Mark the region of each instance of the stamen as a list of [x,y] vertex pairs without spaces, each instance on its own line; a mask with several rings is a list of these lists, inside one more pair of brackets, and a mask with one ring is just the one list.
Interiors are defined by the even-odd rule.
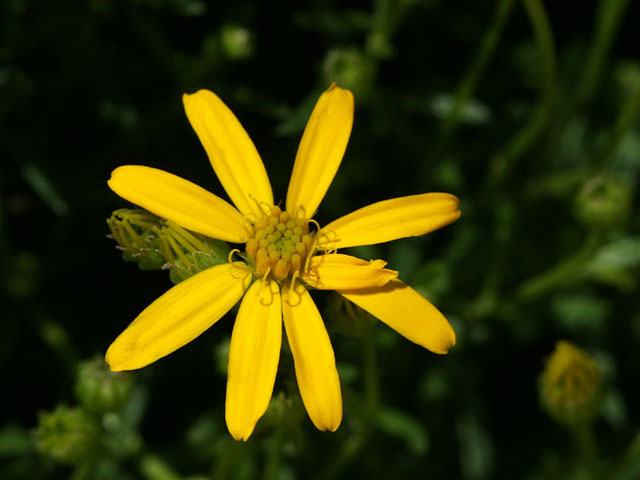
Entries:
[[111,232],[112,238],[115,239],[118,244],[121,244],[121,239],[120,241],[118,230],[114,220],[110,219],[107,219],[106,221],[108,225]]
[[[257,222],[258,218],[253,212],[248,213],[243,215],[243,220],[245,228],[247,231],[249,236],[253,236],[255,233],[255,229],[254,224]],[[253,217],[253,220],[250,218]]]
[[258,292],[258,294],[262,294],[262,289],[265,285],[268,290],[270,294],[270,298],[268,302],[264,302],[264,299],[261,298],[260,301],[261,305],[266,306],[270,306],[272,303],[273,305],[274,297],[275,296],[270,283],[268,283],[264,282]]
[[167,225],[173,230],[179,234],[184,240],[194,246],[197,251],[204,252],[208,250],[204,243],[202,242],[192,234],[187,231],[175,223],[171,221],[167,221]]
[[[244,278],[248,275],[250,275],[250,271],[246,265],[244,263],[240,262],[234,262],[230,264],[237,269],[242,271],[244,274]],[[234,275],[234,270],[233,267],[230,273],[233,278],[237,279],[241,279],[242,277]]]
[[160,244],[162,255],[167,261],[169,263],[175,263],[175,258],[168,242],[166,236],[162,230],[163,229],[154,228],[157,234],[158,232],[158,237]]
[[[301,302],[301,294],[296,291],[296,284],[293,284],[293,289],[290,288],[287,295],[285,300],[289,306],[294,307],[300,304]],[[294,304],[290,301],[291,297],[294,292],[298,297],[298,302]]]
[[320,232],[321,229],[319,223],[314,219],[310,219],[308,222],[316,226],[316,232]]
[[304,268],[304,273],[306,273],[309,271],[309,267],[311,259],[315,251],[317,245],[317,241],[315,237],[314,237],[311,249],[310,250],[307,255]]
[[191,254],[195,254],[198,250],[195,248],[175,231],[170,228],[168,228],[166,232],[170,237],[174,239],[179,246],[183,247]]
[[[271,214],[272,206],[270,205],[266,202],[263,201],[258,203],[260,209],[263,213],[265,215],[269,215]],[[266,207],[266,211],[264,208],[261,207]]]
[[123,228],[124,221],[118,221],[117,226],[118,226],[118,230],[120,237],[122,243],[121,243],[127,250],[132,251],[136,250],[136,248],[134,247],[125,231],[124,226]]
[[138,248],[140,249],[144,248],[146,244],[138,235],[130,224],[129,224],[126,220],[121,222],[124,228],[127,232],[132,238],[135,244],[137,244]]
[[295,281],[299,276],[299,271],[297,270],[295,270],[292,276],[290,284],[290,290],[294,289],[295,285]]
[[179,259],[185,264],[185,268],[190,269],[194,266],[193,265],[186,256],[182,250],[178,245],[173,237],[167,232],[168,228],[164,227],[165,233],[167,235],[167,239],[171,247],[177,255]]
[[240,253],[240,250],[238,249],[233,249],[229,252],[228,257],[228,263],[231,264],[235,263],[232,259],[234,253]]
[[271,271],[271,267],[268,267],[265,273],[262,278],[262,282],[266,282],[268,276]]
[[303,220],[307,218],[306,213],[305,215],[305,210],[304,206],[300,205],[299,205],[296,212],[296,219],[303,219]]

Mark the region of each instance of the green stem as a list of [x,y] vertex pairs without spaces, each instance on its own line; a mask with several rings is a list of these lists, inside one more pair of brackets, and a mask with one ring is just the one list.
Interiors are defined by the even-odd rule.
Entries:
[[601,155],[599,161],[600,166],[604,167],[608,163],[614,158],[622,139],[632,125],[638,114],[640,107],[640,80],[634,90],[629,101],[625,103],[617,118],[607,146]]
[[556,65],[554,41],[548,18],[544,6],[540,0],[524,0],[524,6],[533,29],[536,44],[542,55],[543,83],[539,103],[529,122],[516,133],[502,151],[497,154],[490,160],[489,183],[494,185],[503,181],[511,170],[515,161],[525,153],[537,140],[545,130],[552,116],[556,95]]
[[264,476],[264,480],[277,480],[280,476],[280,463],[282,452],[282,448],[284,441],[284,432],[282,426],[278,425],[272,438],[269,446],[266,461]]
[[180,480],[180,476],[158,455],[150,454],[145,454],[140,460],[140,471],[143,477],[147,480]]
[[581,272],[586,263],[592,256],[599,244],[599,235],[595,233],[591,233],[587,237],[582,247],[572,256],[563,262],[540,274],[535,276],[521,284],[517,290],[517,296],[522,300],[531,300],[559,286],[565,285],[573,281],[579,280]]
[[363,337],[363,359],[364,381],[364,386],[366,394],[367,413],[367,417],[366,421],[370,423],[372,417],[375,413],[379,404],[379,381],[377,365],[377,357],[375,345],[374,330],[374,324],[367,323]]
[[374,325],[369,318],[364,318],[364,329],[362,337],[362,360],[365,395],[365,405],[362,411],[362,429],[354,432],[344,443],[323,472],[317,477],[324,480],[341,478],[341,474],[348,465],[355,461],[368,442],[372,432],[373,417],[377,410],[379,403],[379,381],[376,350],[375,346]]
[[604,64],[609,52],[620,22],[629,3],[629,0],[601,0],[596,15],[595,31],[593,36],[593,40],[589,48],[586,61],[576,83],[577,87],[575,98],[576,98],[575,104],[582,105],[587,104],[594,92],[598,84]]
[[573,427],[572,432],[574,436],[577,452],[581,462],[584,466],[586,471],[591,475],[591,478],[595,480],[601,478],[598,473],[599,451],[596,439],[593,430],[591,423]]
[[456,90],[453,106],[449,114],[441,125],[440,134],[443,148],[448,143],[455,132],[458,122],[459,114],[461,109],[473,94],[481,77],[485,71],[490,60],[492,59],[499,41],[515,4],[515,0],[498,0],[492,20],[480,43],[480,47],[468,71],[458,86]]
[[234,467],[238,464],[244,455],[245,449],[247,448],[246,443],[233,440],[226,440],[229,444],[225,450],[224,455],[220,455],[212,473],[211,478],[214,480],[224,480],[230,478]]

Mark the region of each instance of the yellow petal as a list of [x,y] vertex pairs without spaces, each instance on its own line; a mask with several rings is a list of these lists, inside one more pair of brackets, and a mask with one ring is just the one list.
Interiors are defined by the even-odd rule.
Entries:
[[297,381],[303,402],[311,420],[318,429],[334,431],[339,427],[342,417],[342,401],[339,378],[336,368],[333,349],[321,316],[307,290],[298,283],[292,293],[287,286],[283,292],[283,316],[287,337],[293,354]]
[[229,355],[226,403],[226,421],[229,432],[237,440],[247,440],[252,433],[257,422],[267,409],[273,391],[280,353],[282,334],[282,313],[279,287],[274,281],[264,282],[256,280],[247,292],[241,304],[233,330]]
[[398,272],[384,268],[387,262],[381,260],[366,261],[352,256],[341,254],[315,255],[310,262],[309,271],[302,275],[302,279],[309,285],[318,289],[357,289],[384,285],[397,276]]
[[185,228],[216,239],[237,243],[246,241],[246,230],[242,214],[226,201],[190,182],[177,176],[161,170],[144,166],[129,165],[116,168],[112,173],[108,185],[119,196],[165,219],[170,220]]
[[307,218],[312,218],[331,183],[340,164],[348,142],[352,126],[354,105],[353,96],[350,91],[342,89],[333,84],[327,91],[322,94],[315,107],[306,126],[297,154],[288,190],[286,205],[287,209],[290,213],[297,213],[301,206]]
[[111,345],[106,354],[106,361],[113,371],[131,370],[141,368],[171,353],[197,337],[217,321],[235,305],[248,287],[251,276],[246,268],[229,264],[223,264],[203,271],[176,285],[146,308]]
[[230,198],[241,212],[260,214],[257,202],[263,202],[273,206],[273,197],[270,183],[263,163],[251,139],[234,114],[212,91],[200,90],[196,94],[183,94],[183,104],[189,121],[200,140],[220,181]]
[[445,317],[427,300],[414,290],[399,280],[395,279],[383,286],[358,290],[340,290],[339,293],[377,318],[411,341],[435,353],[444,354],[455,344],[455,333]]
[[325,226],[318,236],[321,248],[328,249],[333,249],[382,243],[401,238],[422,235],[442,227],[455,221],[460,215],[458,198],[453,195],[445,193],[428,193],[424,194],[402,197],[379,202],[359,209]]

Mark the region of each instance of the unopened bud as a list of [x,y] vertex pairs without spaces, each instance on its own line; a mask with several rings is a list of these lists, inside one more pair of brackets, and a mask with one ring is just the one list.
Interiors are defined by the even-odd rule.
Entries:
[[97,413],[104,413],[116,410],[123,406],[129,397],[132,386],[132,380],[130,374],[123,372],[112,372],[102,358],[96,358],[80,364],[75,386],[75,392],[81,404],[88,410]]
[[567,341],[558,341],[554,351],[547,361],[540,378],[540,394],[543,407],[552,417],[561,423],[569,425],[585,424],[593,420],[599,408],[601,399],[601,378],[598,366],[585,352]]
[[243,60],[251,57],[253,50],[253,40],[250,31],[246,28],[235,25],[225,25],[222,29],[220,35],[223,50],[226,56],[233,60]]
[[60,404],[53,412],[40,412],[38,422],[38,426],[35,432],[35,441],[37,449],[43,454],[60,463],[66,464],[77,465],[91,458],[98,444],[99,428],[94,419],[82,410],[78,408],[70,408]]
[[359,100],[365,99],[371,92],[375,77],[375,63],[369,58],[358,48],[340,48],[329,51],[323,63],[323,71],[325,79],[325,83],[329,84],[335,82],[342,87],[352,90]]
[[615,228],[623,224],[627,219],[631,211],[632,192],[629,186],[623,182],[605,175],[599,175],[588,180],[583,186],[577,196],[575,201],[576,213],[578,217],[585,225],[598,230],[607,230]]
[[115,211],[107,222],[111,231],[111,236],[118,243],[118,247],[123,253],[123,260],[136,262],[142,270],[159,269],[169,269],[172,282],[176,284],[193,275],[213,266],[227,263],[230,247],[225,242],[209,238],[187,230],[172,222],[161,218],[141,209],[120,209]]

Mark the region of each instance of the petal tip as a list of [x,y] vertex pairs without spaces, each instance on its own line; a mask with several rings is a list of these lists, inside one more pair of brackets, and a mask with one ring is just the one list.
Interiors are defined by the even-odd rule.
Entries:
[[325,421],[319,421],[312,419],[312,421],[317,429],[321,431],[335,432],[340,426],[342,421],[342,413],[338,417],[331,419],[325,419]]
[[439,354],[441,355],[445,355],[449,353],[450,349],[454,347],[456,343],[456,337],[455,332],[452,327],[449,327],[448,338],[442,343],[441,348],[437,350],[433,349],[433,353]]
[[109,346],[105,355],[105,361],[108,365],[111,371],[116,372],[123,371],[127,369],[125,365],[127,363],[122,360],[121,355],[118,355],[117,348],[118,347],[114,348],[115,342]]
[[245,442],[249,439],[253,432],[255,428],[255,424],[251,425],[247,424],[241,425],[234,425],[232,421],[231,423],[229,418],[227,417],[226,421],[228,430],[232,437],[237,441],[241,441]]

